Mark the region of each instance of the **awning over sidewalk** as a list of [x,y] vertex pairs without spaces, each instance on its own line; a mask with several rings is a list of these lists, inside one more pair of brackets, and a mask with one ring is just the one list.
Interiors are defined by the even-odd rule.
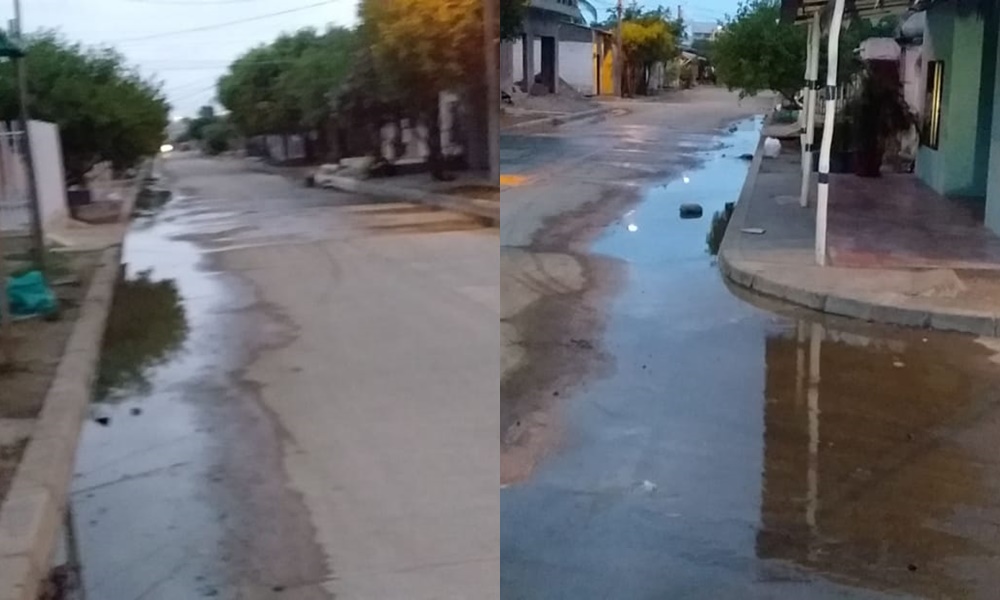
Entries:
[[[782,0],[781,13],[783,22],[804,24],[809,23],[815,14],[820,14],[823,22],[828,23],[835,4],[834,0]],[[863,18],[875,18],[892,14],[899,14],[915,8],[916,3],[912,0],[846,0],[844,6],[844,16],[859,16]],[[923,4],[928,4],[927,0],[923,0]]]

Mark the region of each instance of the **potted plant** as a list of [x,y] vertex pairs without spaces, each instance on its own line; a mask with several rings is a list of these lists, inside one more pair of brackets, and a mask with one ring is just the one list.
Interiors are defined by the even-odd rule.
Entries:
[[854,171],[856,175],[864,177],[880,177],[885,151],[901,133],[908,131],[917,124],[917,119],[905,100],[897,63],[893,61],[868,61],[861,75],[860,93],[851,106],[855,152]]
[[[849,110],[847,115],[838,115],[834,127],[834,134],[831,147],[830,164],[830,173],[850,173],[854,164],[854,126]],[[813,155],[813,170],[818,171],[820,148],[823,132],[823,126],[818,126],[815,131],[815,143]]]

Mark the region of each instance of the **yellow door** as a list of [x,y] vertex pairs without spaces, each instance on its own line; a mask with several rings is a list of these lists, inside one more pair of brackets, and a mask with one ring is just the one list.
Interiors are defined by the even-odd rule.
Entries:
[[613,95],[614,91],[613,78],[613,52],[612,45],[609,40],[605,39],[604,43],[599,42],[594,44],[594,78],[597,83],[597,91],[598,95]]

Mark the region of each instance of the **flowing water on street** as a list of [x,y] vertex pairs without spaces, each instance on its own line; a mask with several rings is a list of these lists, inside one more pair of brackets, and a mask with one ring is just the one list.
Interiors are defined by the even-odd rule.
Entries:
[[[271,547],[285,534],[299,540],[312,556],[312,535],[305,512],[288,517],[276,435],[271,419],[256,401],[254,388],[242,381],[240,370],[260,342],[280,338],[280,329],[256,303],[254,290],[241,280],[216,268],[209,253],[184,237],[203,229],[205,199],[179,194],[169,205],[149,211],[133,223],[124,247],[126,275],[119,287],[109,324],[92,420],[85,427],[78,456],[72,501],[87,598],[105,599],[271,598],[276,589],[317,578],[310,571],[322,568],[315,558],[299,559],[297,546]],[[231,230],[223,212],[215,211],[221,221],[214,229]]]
[[[595,243],[591,252],[621,260],[625,283],[611,303],[602,347],[614,360],[611,374],[560,400],[560,419],[566,423],[561,447],[538,467],[530,479],[501,490],[501,594],[504,599],[771,598],[990,597],[1000,586],[1000,462],[994,448],[1000,429],[1000,370],[987,343],[963,336],[881,327],[773,306],[761,308],[737,297],[721,280],[713,257],[727,204],[737,200],[749,164],[738,157],[755,149],[760,121],[746,121],[702,155],[703,163],[681,177],[647,189],[642,199]],[[680,219],[680,203],[701,203],[702,219]]]

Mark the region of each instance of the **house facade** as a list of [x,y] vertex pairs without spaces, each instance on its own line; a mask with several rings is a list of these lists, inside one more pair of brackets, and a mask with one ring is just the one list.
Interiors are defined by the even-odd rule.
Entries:
[[518,40],[504,42],[501,47],[501,86],[504,91],[518,90],[532,94],[559,93],[559,87],[564,82],[582,94],[591,95],[602,93],[601,84],[603,77],[597,72],[602,58],[611,48],[604,49],[602,34],[588,26],[576,0],[532,0],[527,9],[523,25],[524,32]]
[[[825,30],[829,27],[831,14],[837,5],[847,15],[856,14],[866,18],[878,18],[892,13],[904,16],[904,26],[900,36],[901,48],[900,64],[905,97],[921,119],[920,140],[915,167],[916,176],[938,194],[983,205],[985,226],[1000,234],[1000,111],[994,108],[1000,100],[1000,43],[1000,11],[991,0],[789,0],[782,0],[783,19],[804,25],[814,21]],[[912,17],[922,13],[920,20]]]
[[1000,97],[1000,79],[998,75],[998,33],[1000,29],[1000,14],[980,14],[973,10],[960,10],[954,2],[936,2],[926,7],[926,24],[920,56],[920,71],[924,81],[923,126],[916,171],[920,179],[940,194],[965,198],[985,203],[985,224],[1000,234],[1000,112],[993,110]]

